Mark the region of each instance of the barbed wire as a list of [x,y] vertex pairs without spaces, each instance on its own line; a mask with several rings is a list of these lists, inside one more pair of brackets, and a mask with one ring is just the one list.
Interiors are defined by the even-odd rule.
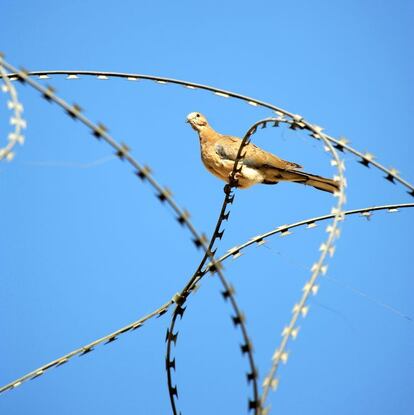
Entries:
[[[42,375],[48,370],[62,365],[74,357],[80,355],[92,352],[98,345],[111,343],[116,340],[124,334],[129,333],[143,326],[144,323],[153,317],[162,316],[174,302],[170,300],[159,308],[126,326],[78,348],[10,382],[0,388],[0,393],[19,387],[22,383]],[[270,238],[278,234],[285,236],[292,234],[291,230],[300,227],[306,227],[306,229],[312,229],[316,227],[318,222],[322,222],[326,220],[334,218],[334,214],[328,214],[302,220],[288,225],[283,225],[253,237],[246,241],[227,250],[227,252],[214,261],[221,264],[230,259],[234,260],[242,256],[245,250],[253,245],[262,246]],[[414,203],[401,203],[395,204],[367,207],[350,210],[343,212],[344,216],[352,216],[358,214],[365,218],[370,218],[374,212],[386,210],[390,213],[397,213],[399,209],[414,208]],[[210,273],[211,262],[206,265],[206,271]],[[224,298],[227,298],[227,292],[223,290],[222,294]],[[231,291],[235,292],[234,286],[230,285],[229,287]]]
[[[370,163],[387,174],[386,179],[391,182],[398,181],[409,189],[409,194],[414,196],[414,188],[407,182],[398,176],[398,171],[395,169],[388,169],[379,163],[373,160],[374,156],[368,152],[364,154],[350,147],[345,138],[335,139],[325,134],[322,135],[329,141],[333,142],[336,148],[341,151],[347,150],[361,158],[360,163],[368,168]],[[249,104],[256,105],[269,106],[269,104],[261,103],[247,97],[243,97],[232,93],[207,86],[179,81],[167,78],[137,75],[137,74],[126,77],[130,80],[147,79],[154,80],[161,83],[176,83],[183,84],[190,88],[197,88],[211,90],[220,96],[238,98],[248,100]],[[304,287],[305,291],[304,295],[301,299],[309,297],[309,292],[305,292],[310,289],[315,295],[318,288],[311,282],[316,280],[317,276],[312,276],[308,285]],[[320,247],[324,251],[321,257],[325,257],[328,250],[333,256],[333,248],[331,245],[332,240],[328,238],[329,244],[324,244]],[[321,139],[322,131],[319,127],[309,124],[310,129],[314,128],[312,135],[317,139]],[[120,74],[115,75],[107,73],[103,74],[91,73],[87,73],[96,75],[100,79],[108,79],[108,75],[113,76],[123,76]],[[265,396],[270,385],[275,386],[268,377],[265,382]],[[282,344],[286,343],[289,336],[289,327],[288,325]],[[323,260],[315,264],[315,271],[318,275],[318,265],[322,267]],[[176,389],[169,385],[170,395],[176,394]],[[286,116],[288,112],[272,106],[275,111],[284,113]],[[295,118],[299,122],[304,121],[302,117],[289,114]],[[75,75],[68,75],[68,79],[73,79],[79,74],[79,70]],[[286,361],[287,355],[280,352],[277,353]],[[325,143],[326,150],[331,151],[333,150]],[[297,310],[302,310],[302,314],[305,315],[307,308]],[[276,354],[274,359],[277,363],[279,359]],[[336,230],[329,228],[330,233]],[[326,265],[322,269],[326,273]],[[338,164],[338,159],[333,161]],[[295,335],[297,335],[297,331],[294,331]],[[171,350],[168,346],[167,350]],[[273,365],[277,368],[277,364]]]
[[[229,178],[229,183],[224,186],[224,197],[219,215],[217,219],[215,228],[208,244],[208,251],[206,251],[196,270],[180,294],[183,304],[188,296],[207,272],[207,270],[204,266],[208,258],[208,252],[211,252],[213,256],[216,252],[217,248],[213,251],[213,247],[218,239],[221,240],[225,230],[221,228],[224,221],[228,220],[230,214],[230,210],[229,206],[233,204],[235,195],[233,190],[237,185],[236,173],[240,173],[243,168],[238,166],[243,160],[245,154],[242,154],[243,149],[248,143],[252,134],[256,131],[257,127],[262,121],[260,121],[250,128],[241,142]],[[259,374],[254,364],[252,353],[252,343],[247,334],[244,317],[234,301],[234,292],[228,284],[222,281],[222,283],[225,287],[225,291],[224,299],[229,301],[235,313],[233,317],[233,322],[236,327],[240,327],[244,342],[241,347],[242,354],[248,356],[250,371],[247,375],[248,382],[253,381],[253,400],[249,399],[248,406],[248,410],[254,410],[256,414],[261,414],[261,409],[257,386],[254,382]],[[176,307],[172,315],[169,328],[167,332],[167,344],[166,355],[167,381],[170,394],[170,401],[173,414],[177,415],[177,406],[174,398],[178,397],[177,392],[177,386],[172,386],[172,369],[176,370],[175,359],[171,359],[172,344],[176,345],[177,337],[169,335],[174,332],[178,316],[182,317],[181,307]],[[222,279],[220,274],[221,264],[214,262],[209,265],[208,272],[217,273],[221,281]],[[275,121],[274,126],[278,125]]]
[[[298,227],[306,226],[307,229],[312,229],[316,227],[318,222],[334,218],[335,214],[329,214],[310,218],[286,225],[279,226],[271,230],[258,235],[239,245],[236,245],[226,251],[227,252],[217,259],[217,262],[223,262],[230,258],[237,259],[242,255],[242,251],[254,244],[259,245],[263,245],[269,237],[279,234],[286,236],[292,234],[291,230]],[[356,214],[360,214],[364,217],[368,219],[373,215],[373,212],[386,210],[390,213],[394,213],[398,212],[398,209],[410,208],[414,207],[414,203],[401,203],[395,204],[377,206],[367,207],[344,211],[343,216],[351,216]],[[210,265],[208,263],[207,269]]]
[[[41,79],[48,79],[54,75],[66,75],[66,79],[72,80],[78,79],[82,76],[90,76],[100,80],[108,80],[112,78],[122,78],[132,82],[143,80],[153,81],[157,83],[166,84],[180,85],[192,90],[203,90],[212,92],[217,96],[224,98],[231,98],[243,101],[254,107],[261,107],[269,109],[273,111],[279,116],[287,116],[293,119],[301,119],[301,116],[287,111],[270,103],[265,102],[254,98],[223,89],[197,83],[165,77],[134,73],[130,73],[106,71],[59,70],[29,71],[26,76],[37,76]],[[369,151],[363,152],[351,147],[349,140],[345,137],[336,138],[324,133],[326,139],[332,143],[336,149],[342,152],[346,151],[359,158],[358,162],[366,167],[372,166],[386,174],[383,178],[392,183],[398,182],[408,189],[408,193],[414,197],[414,186],[399,175],[399,171],[394,168],[388,168],[376,160],[374,153]],[[11,80],[18,80],[17,71],[7,74]],[[314,138],[318,139],[318,133]],[[316,129],[321,128],[315,125]],[[298,126],[293,128],[300,128],[299,124]]]
[[[268,407],[262,411],[270,387],[275,387],[275,375],[281,361],[287,361],[286,346],[290,338],[297,336],[296,320],[307,313],[306,302],[311,293],[316,294],[318,287],[315,283],[320,274],[325,274],[327,270],[326,257],[334,253],[334,240],[339,236],[338,223],[343,220],[345,213],[342,209],[345,198],[343,191],[346,183],[343,173],[344,169],[343,161],[339,159],[336,150],[347,151],[360,158],[359,162],[366,167],[373,166],[386,174],[385,179],[393,183],[398,182],[407,188],[410,195],[414,197],[414,186],[399,176],[399,172],[394,168],[388,169],[375,160],[372,153],[363,153],[351,147],[345,138],[336,139],[322,132],[322,128],[305,121],[302,116],[290,113],[271,104],[228,91],[204,85],[168,78],[146,75],[109,72],[81,71],[44,71],[28,72],[23,70],[19,71],[5,61],[4,67],[13,73],[5,74],[6,78],[27,83],[42,93],[44,98],[60,105],[73,118],[79,120],[89,127],[96,138],[102,138],[116,150],[116,155],[122,160],[126,160],[133,166],[138,177],[149,182],[156,191],[156,195],[161,202],[166,202],[173,210],[179,223],[186,226],[191,233],[194,244],[204,250],[204,255],[197,270],[181,292],[175,295],[161,313],[150,313],[151,317],[164,314],[174,302],[176,305],[167,334],[167,357],[166,362],[170,399],[174,413],[176,415],[175,400],[178,396],[177,387],[171,384],[171,369],[175,367],[175,359],[170,360],[171,344],[176,343],[178,332],[173,332],[178,315],[182,318],[186,307],[182,307],[189,294],[194,291],[202,277],[209,272],[217,274],[224,288],[223,297],[230,301],[234,312],[233,321],[236,327],[240,327],[243,337],[242,353],[247,355],[250,367],[247,376],[253,387],[253,400],[249,400],[249,409],[254,409],[255,413],[265,415],[268,411]],[[250,339],[247,334],[243,316],[234,298],[234,289],[227,281],[221,271],[221,263],[230,256],[235,257],[243,248],[265,240],[268,235],[240,246],[222,259],[214,259],[217,247],[213,250],[214,243],[223,236],[224,231],[221,227],[223,222],[228,220],[230,212],[227,207],[233,203],[234,197],[233,187],[237,184],[234,175],[242,158],[243,143],[241,144],[229,183],[225,188],[225,196],[217,224],[208,244],[205,235],[198,234],[189,220],[189,211],[180,209],[172,198],[169,189],[161,187],[154,179],[148,166],[142,166],[130,156],[128,146],[116,142],[107,132],[106,127],[102,124],[94,124],[81,114],[81,108],[75,104],[71,106],[56,96],[55,91],[50,87],[44,88],[29,78],[38,75],[42,80],[55,74],[66,74],[68,79],[76,79],[81,75],[92,75],[102,80],[117,77],[125,78],[130,81],[149,80],[164,84],[177,84],[193,89],[209,90],[219,97],[240,99],[253,106],[265,107],[275,112],[279,118],[262,120],[264,129],[269,120],[288,123],[291,129],[307,130],[312,137],[323,142],[325,150],[332,155],[332,165],[338,169],[338,175],[334,178],[341,183],[340,190],[333,196],[338,197],[338,203],[330,215],[314,218],[313,224],[320,220],[333,219],[332,225],[328,226],[327,231],[329,235],[326,242],[321,245],[321,254],[318,262],[314,264],[311,277],[304,289],[304,295],[295,307],[291,321],[284,331],[281,344],[274,355],[271,370],[265,379],[262,396],[258,399],[256,380],[257,371],[254,363]],[[295,224],[282,226],[268,236],[279,233],[286,235],[302,221]],[[362,208],[360,212],[367,216],[386,207]],[[391,209],[402,207],[412,207],[411,204],[400,204]],[[117,335],[133,330],[125,327]],[[250,134],[246,141],[256,132],[249,129]],[[353,210],[347,214],[354,214],[359,210]],[[55,362],[50,368],[60,366]],[[14,387],[12,381],[7,390]],[[146,316],[134,323],[147,318]],[[38,375],[29,378],[40,376],[44,371]]]
[[288,351],[286,350],[289,340],[297,337],[299,329],[296,325],[300,317],[305,317],[308,311],[307,301],[311,293],[316,294],[318,290],[317,280],[321,274],[326,274],[327,270],[326,260],[328,254],[332,258],[335,249],[334,244],[335,240],[339,238],[339,222],[343,220],[343,206],[346,201],[345,193],[346,181],[344,174],[345,167],[344,161],[339,158],[338,153],[322,131],[322,127],[316,127],[305,120],[300,116],[295,116],[293,119],[295,127],[308,130],[311,134],[311,136],[316,137],[322,141],[325,149],[332,155],[331,163],[337,170],[337,175],[333,178],[339,185],[339,190],[334,192],[333,196],[338,198],[336,205],[331,212],[334,216],[331,225],[327,226],[328,238],[320,246],[321,253],[318,260],[313,266],[311,270],[312,274],[309,280],[304,287],[302,296],[298,303],[293,307],[292,317],[288,325],[284,329],[282,335],[282,341],[276,350],[273,355],[271,368],[263,382],[263,391],[261,397],[261,406],[264,408],[262,413],[266,414],[270,411],[270,407],[265,407],[266,402],[270,386],[273,390],[279,381],[275,377],[281,361],[286,363],[288,358]]
[[156,310],[133,322],[122,328],[91,342],[68,353],[24,375],[1,387],[0,388],[0,394],[9,390],[16,388],[26,381],[34,379],[44,374],[51,369],[63,365],[76,356],[82,356],[95,350],[95,347],[104,344],[108,344],[113,342],[120,336],[128,332],[134,331],[143,326],[145,322],[157,316],[159,317],[166,313],[169,307],[174,303],[170,300]]
[[[209,258],[214,261],[214,254],[207,245],[205,236],[198,233],[190,221],[188,211],[180,209],[172,197],[171,190],[161,187],[151,174],[149,167],[140,165],[129,153],[130,149],[127,145],[116,142],[107,132],[106,127],[102,124],[95,124],[82,114],[80,106],[75,103],[72,107],[62,99],[57,96],[53,88],[49,87],[45,88],[28,77],[27,72],[23,70],[19,71],[7,62],[4,62],[4,66],[16,73],[18,78],[21,82],[26,83],[42,93],[43,98],[49,101],[54,102],[65,109],[66,113],[71,117],[79,120],[90,129],[95,137],[103,139],[116,150],[116,154],[120,159],[128,161],[136,170],[136,174],[142,179],[146,179],[151,185],[158,192],[157,196],[160,201],[168,203],[177,215],[177,219],[180,224],[185,225],[193,236],[193,241],[196,247],[201,247],[205,252],[204,258]],[[249,406],[254,406],[258,407],[258,390],[254,360],[251,348],[246,349],[242,349],[243,354],[247,354],[250,367],[250,371],[248,377],[251,382],[254,396],[253,400],[249,399]],[[228,297],[234,312],[233,321],[238,321],[245,344],[249,345],[250,343],[240,310],[234,297],[233,293],[229,292]],[[183,297],[177,294],[172,299],[177,305],[174,315],[183,315],[185,308],[182,307],[183,301]],[[228,290],[229,285],[220,269],[216,270],[225,289]],[[174,396],[178,397],[177,387],[171,385],[169,392],[174,402]],[[169,346],[172,339],[176,338],[178,333],[170,332],[167,331],[167,338]],[[167,368],[171,367],[175,365],[175,361],[167,360]],[[40,374],[44,374],[43,370]]]
[[18,97],[17,91],[10,81],[9,77],[3,67],[3,56],[0,52],[0,76],[3,80],[3,84],[1,90],[3,93],[8,94],[10,99],[7,102],[7,108],[13,112],[9,119],[10,124],[13,126],[13,130],[7,135],[7,144],[0,148],[0,161],[4,159],[10,161],[14,158],[14,154],[13,150],[16,144],[24,145],[24,137],[21,131],[26,128],[26,122],[22,116],[23,110],[23,106]]
[[[333,256],[333,242],[340,235],[337,231],[337,222],[342,219],[342,206],[345,201],[344,186],[345,188],[345,179],[343,175],[344,165],[340,159],[332,146],[323,136],[320,129],[316,129],[301,118],[294,120],[287,120],[279,118],[266,118],[255,123],[251,126],[241,141],[229,180],[229,184],[224,187],[225,195],[220,214],[218,218],[217,223],[209,244],[209,249],[211,249],[217,240],[222,238],[224,230],[220,230],[223,221],[228,219],[230,211],[226,211],[228,205],[233,203],[234,199],[232,188],[237,187],[236,173],[241,173],[243,161],[246,153],[243,154],[243,149],[250,143],[252,135],[256,133],[259,126],[264,130],[268,123],[273,123],[273,126],[279,126],[280,122],[284,122],[288,123],[292,126],[298,126],[309,129],[314,134],[318,134],[325,145],[332,154],[334,163],[331,164],[337,168],[338,174],[335,178],[339,184],[339,191],[335,192],[334,196],[338,197],[338,202],[333,210],[335,214],[333,222],[330,228],[328,240],[323,244],[324,249],[318,262],[314,270],[309,285],[312,290],[319,275],[327,252],[330,252]],[[183,298],[186,298],[187,290],[191,288],[195,280],[199,281],[205,273],[202,270],[207,258],[205,255],[193,276],[181,294]],[[264,385],[264,398],[262,398],[260,403],[249,401],[249,408],[261,413],[267,393],[267,382]],[[170,326],[169,333],[173,332],[177,320],[177,316],[183,314],[179,311],[177,314],[174,310]],[[167,362],[170,362],[171,346],[172,342],[167,335]],[[174,399],[175,394],[170,392],[170,399],[174,415],[176,415],[177,411]],[[274,372],[277,370],[277,357],[273,359],[276,361],[276,368],[271,370],[271,372],[266,379],[271,384]],[[299,313],[304,309],[308,295],[304,295],[300,303]],[[171,367],[167,364],[169,390],[171,390]],[[279,348],[283,354],[289,337],[283,339],[281,347]],[[242,347],[242,351],[247,351],[252,348],[249,343],[245,343]],[[295,312],[290,325],[294,326],[298,317]],[[217,265],[212,263],[213,270],[217,269]],[[176,337],[173,342],[176,343]]]

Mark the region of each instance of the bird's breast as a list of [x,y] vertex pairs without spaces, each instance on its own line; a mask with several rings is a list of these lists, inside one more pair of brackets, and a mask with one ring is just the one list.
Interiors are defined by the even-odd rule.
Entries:
[[201,158],[203,163],[207,170],[216,176],[222,179],[226,180],[229,173],[223,164],[223,162],[214,150],[214,146],[210,146],[206,147],[204,145],[201,149]]

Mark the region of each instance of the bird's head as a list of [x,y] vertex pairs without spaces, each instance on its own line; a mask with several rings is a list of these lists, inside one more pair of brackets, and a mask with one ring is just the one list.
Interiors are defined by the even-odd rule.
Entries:
[[193,113],[188,114],[186,121],[188,123],[189,123],[194,130],[199,131],[204,127],[208,125],[207,119],[200,113],[196,112],[191,112]]

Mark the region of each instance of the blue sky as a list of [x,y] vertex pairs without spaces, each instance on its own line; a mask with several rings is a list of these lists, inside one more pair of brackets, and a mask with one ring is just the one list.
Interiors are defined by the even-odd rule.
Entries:
[[[410,1],[309,1],[207,2],[143,2],[49,1],[39,2],[2,0],[2,50],[10,63],[32,70],[86,70],[119,71],[164,76],[211,85],[270,102],[323,127],[334,137],[346,136],[357,150],[372,152],[385,166],[397,168],[408,181],[414,181],[411,157],[414,149],[411,128],[414,107],[413,20],[414,7]],[[130,167],[114,158],[110,147],[96,141],[84,126],[69,119],[60,108],[44,101],[29,86],[16,85],[27,122],[26,139],[11,163],[0,163],[2,276],[1,305],[0,380],[1,386],[74,349],[119,328],[156,309],[182,288],[202,258],[168,209],[159,203],[150,187],[135,178]],[[414,318],[412,271],[411,267],[413,211],[407,209],[394,214],[379,212],[369,220],[358,216],[347,218],[326,278],[321,281],[319,294],[311,299],[309,315],[301,321],[298,339],[289,344],[290,360],[280,371],[280,387],[269,399],[274,413],[345,414],[412,414],[414,323],[401,315]],[[191,212],[195,227],[208,235],[212,232],[223,196],[223,184],[206,172],[200,161],[197,136],[184,121],[188,112],[201,111],[219,132],[242,136],[254,121],[273,114],[268,110],[204,92],[146,81],[102,80],[84,76],[74,81],[58,75],[47,80],[68,103],[77,102],[92,121],[104,122],[117,140],[127,142],[137,160],[152,167],[156,180],[172,189],[176,201]],[[165,335],[170,313],[111,343],[0,396],[0,413],[11,414],[169,413],[170,409],[164,369]],[[207,276],[199,291],[189,299],[176,350],[179,407],[184,414],[247,413],[247,398],[252,394],[245,381],[246,363],[239,353],[240,335],[231,325],[230,311],[221,298],[219,280]],[[313,230],[299,228],[287,237],[274,236],[265,246],[249,248],[241,258],[225,264],[225,275],[233,284],[255,348],[255,358],[261,377],[266,374],[283,328],[318,255],[318,247],[325,237],[326,222]],[[277,226],[330,212],[334,201],[330,195],[300,185],[282,184],[238,191],[218,253]],[[402,186],[389,184],[378,170],[361,166],[351,154],[343,153],[348,180],[346,209],[413,201]],[[319,143],[299,132],[281,128],[263,130],[253,138],[257,144],[318,174],[331,176],[335,173]],[[0,125],[2,146],[9,130],[6,100],[1,94]]]

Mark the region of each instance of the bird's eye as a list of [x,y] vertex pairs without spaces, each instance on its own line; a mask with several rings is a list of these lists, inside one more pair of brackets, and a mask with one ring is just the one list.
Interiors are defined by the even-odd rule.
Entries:
[[196,117],[200,117],[200,114],[196,114]]

